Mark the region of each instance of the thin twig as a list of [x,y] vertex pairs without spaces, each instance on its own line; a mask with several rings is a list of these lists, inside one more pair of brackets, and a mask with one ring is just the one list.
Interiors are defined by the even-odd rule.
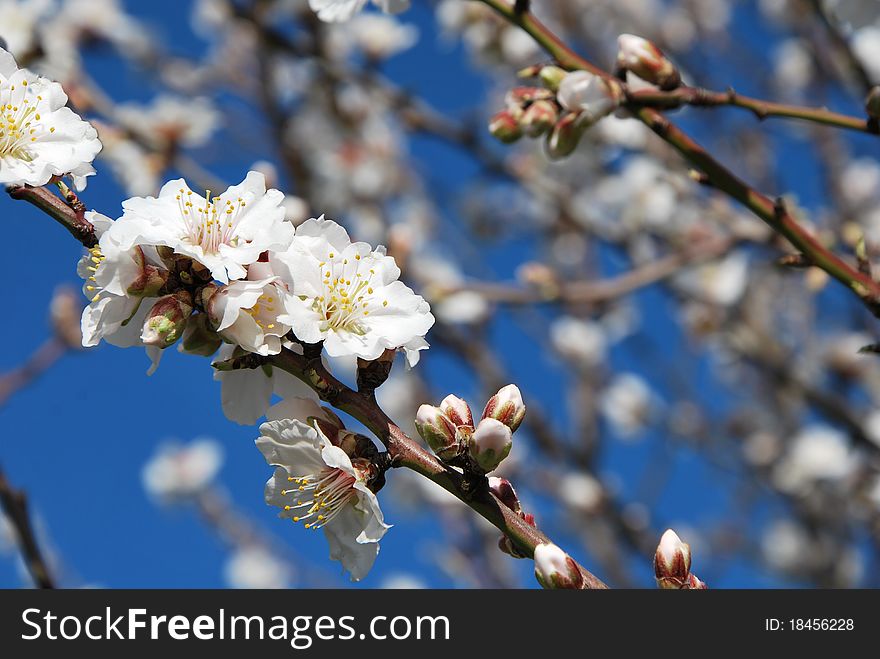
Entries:
[[38,544],[30,521],[27,498],[23,491],[14,489],[7,480],[1,468],[0,470],[0,505],[16,532],[16,536],[27,568],[34,582],[39,588],[46,589],[56,588],[43,553]]

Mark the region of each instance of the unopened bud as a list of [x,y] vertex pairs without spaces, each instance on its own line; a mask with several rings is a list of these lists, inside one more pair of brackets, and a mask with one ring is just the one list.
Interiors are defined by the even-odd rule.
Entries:
[[528,87],[522,86],[510,89],[505,96],[505,102],[509,108],[520,108],[530,103],[542,100],[552,100],[554,96],[553,92],[547,89],[539,87]]
[[144,323],[141,335],[141,340],[145,345],[166,348],[174,343],[183,333],[193,309],[190,294],[184,291],[160,298],[152,307]]
[[865,101],[865,109],[868,116],[874,120],[880,120],[880,86],[874,86],[869,92]]
[[170,273],[165,269],[147,263],[146,258],[140,246],[135,246],[130,253],[139,270],[139,274],[128,287],[126,291],[128,295],[136,297],[156,297],[166,284]]
[[489,489],[504,505],[518,514],[521,514],[522,510],[521,505],[515,490],[509,480],[493,476],[488,478],[488,485]]
[[460,446],[457,438],[456,427],[443,413],[440,408],[424,404],[419,407],[415,421],[415,425],[418,432],[428,445],[441,460],[449,460],[457,456],[460,452]]
[[513,432],[519,427],[524,417],[526,410],[521,393],[516,385],[511,384],[502,388],[493,396],[489,400],[483,412],[482,419],[493,418],[504,424]]
[[542,587],[546,589],[580,589],[583,584],[583,575],[574,560],[555,544],[548,543],[537,546],[534,552],[535,574],[536,578]]
[[186,325],[182,337],[180,350],[187,353],[204,356],[211,356],[217,351],[223,341],[210,325],[207,314],[201,313],[192,316]]
[[552,129],[556,123],[559,115],[557,106],[553,101],[545,100],[541,100],[533,103],[526,108],[520,120],[520,124],[527,135],[531,137],[538,137]]
[[450,394],[442,400],[439,406],[441,411],[456,427],[461,426],[474,426],[472,413],[467,403],[462,399],[454,395]]
[[543,83],[547,86],[547,88],[553,91],[557,91],[561,82],[566,76],[568,72],[561,68],[556,66],[544,66],[539,73],[539,77]]
[[631,72],[643,80],[655,85],[664,90],[676,89],[681,83],[681,77],[677,68],[654,43],[641,37],[630,34],[623,34],[618,37],[618,50],[617,63],[619,68]]
[[685,587],[689,576],[691,564],[690,546],[682,541],[672,529],[668,529],[663,535],[656,551],[654,561],[655,575],[658,586],[662,589],[680,589]]
[[548,135],[546,143],[546,149],[548,156],[552,159],[561,159],[571,154],[577,147],[586,129],[591,124],[587,121],[582,121],[580,114],[570,112],[563,115]]
[[508,110],[502,110],[494,115],[490,120],[489,125],[489,131],[495,138],[505,143],[511,143],[515,142],[521,138],[523,134],[523,130],[515,116]]
[[512,446],[512,434],[510,428],[501,422],[493,418],[484,418],[477,426],[473,432],[468,443],[469,454],[473,460],[484,473],[488,473],[494,470],[508,455]]
[[684,589],[708,589],[708,586],[701,580],[692,573],[688,575],[688,579]]

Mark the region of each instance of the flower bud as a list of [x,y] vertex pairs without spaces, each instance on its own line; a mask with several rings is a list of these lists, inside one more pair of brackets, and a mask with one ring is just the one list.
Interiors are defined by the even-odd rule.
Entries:
[[533,103],[526,108],[520,120],[520,125],[529,137],[537,137],[551,130],[556,123],[559,115],[557,107],[554,102],[547,100],[541,100]]
[[451,394],[444,398],[439,407],[442,412],[456,427],[461,426],[468,426],[472,427],[474,426],[472,413],[467,403],[463,399]]
[[688,579],[684,588],[687,589],[708,589],[707,585],[692,573],[688,575]]
[[566,76],[568,72],[558,66],[543,66],[538,74],[541,81],[545,84],[547,88],[553,91],[558,90],[559,85]]
[[469,455],[484,473],[492,472],[508,455],[512,446],[512,434],[510,428],[501,422],[493,418],[484,418],[477,426],[468,442]]
[[415,424],[418,433],[441,460],[449,460],[457,456],[460,452],[460,446],[457,438],[456,427],[443,413],[439,407],[423,404],[418,409]]
[[190,318],[183,333],[180,350],[187,353],[204,356],[211,356],[217,351],[223,341],[210,325],[207,314],[199,313]]
[[551,100],[555,97],[552,91],[539,87],[526,87],[522,86],[510,89],[505,96],[505,101],[509,109],[516,108],[521,108],[527,104],[541,100]]
[[162,297],[152,307],[144,323],[141,335],[141,340],[145,345],[158,347],[163,349],[173,344],[181,336],[193,311],[191,295],[185,291],[180,291],[174,294]]
[[658,586],[662,589],[680,589],[684,587],[688,580],[691,564],[690,546],[682,541],[672,529],[668,529],[663,535],[656,551],[654,561],[655,575]]
[[661,90],[670,90],[678,87],[681,83],[680,73],[675,66],[654,43],[643,38],[629,34],[623,34],[618,37],[618,47],[617,64],[619,68],[631,72],[643,80],[658,86]]
[[494,137],[504,143],[511,143],[515,142],[521,138],[523,134],[522,128],[512,112],[508,110],[502,110],[494,115],[489,122],[489,131]]
[[583,120],[591,124],[614,111],[620,104],[623,99],[623,93],[620,84],[615,80],[603,77],[584,71],[575,71],[566,75],[559,86],[557,98],[561,106],[571,112],[582,114]]
[[865,109],[869,118],[875,120],[880,120],[880,86],[874,86],[869,92],[865,101]]
[[516,385],[511,384],[502,388],[493,396],[489,400],[483,412],[482,419],[493,418],[506,425],[513,433],[519,427],[524,417],[526,410],[521,393]]
[[143,250],[140,246],[135,246],[131,253],[133,260],[136,262],[139,272],[137,276],[134,280],[126,289],[127,294],[136,297],[156,297],[166,284],[170,273],[164,269],[147,263]]
[[535,574],[536,578],[542,587],[546,589],[580,589],[583,584],[583,577],[576,563],[560,548],[556,544],[548,543],[537,546],[534,552]]
[[517,495],[510,481],[506,479],[492,476],[488,478],[488,485],[489,489],[504,505],[518,514],[522,513],[521,505]]
[[552,159],[561,159],[571,154],[576,148],[587,127],[591,124],[581,120],[581,115],[577,113],[565,113],[556,124],[548,136],[546,143],[547,156]]

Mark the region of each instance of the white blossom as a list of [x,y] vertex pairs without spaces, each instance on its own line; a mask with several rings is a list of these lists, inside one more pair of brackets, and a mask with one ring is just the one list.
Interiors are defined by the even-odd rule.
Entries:
[[55,176],[71,175],[78,190],[85,187],[85,177],[95,173],[91,163],[101,148],[96,130],[66,106],[68,98],[60,85],[25,69],[19,69],[10,53],[0,48],[0,143],[0,184],[43,186]]
[[[336,22],[349,20],[366,5],[367,0],[309,0],[309,7],[317,13],[319,19],[328,22]],[[410,4],[409,0],[373,0],[373,3],[387,13],[398,13],[407,9]]]
[[435,321],[427,302],[398,280],[400,271],[392,257],[387,256],[382,246],[374,250],[365,243],[352,243],[342,226],[322,218],[310,219],[298,227],[289,249],[270,258],[274,269],[290,287],[291,296],[287,298],[286,314],[279,315],[279,320],[291,326],[295,335],[302,341],[309,343],[324,342],[324,348],[330,357],[352,355],[369,360],[377,359],[387,349],[405,348],[411,360],[427,345],[422,338]]
[[[149,296],[141,297],[129,294],[129,289],[140,280],[146,266],[157,267],[160,263],[154,250],[134,246],[127,249],[121,248],[112,229],[115,225],[112,219],[90,210],[84,217],[92,223],[99,241],[79,262],[77,270],[79,276],[85,280],[83,290],[90,303],[83,310],[81,321],[82,345],[86,347],[97,346],[102,339],[118,347],[130,347],[142,345],[141,332],[148,313],[158,298]],[[158,348],[150,346],[146,350],[153,363],[150,373],[156,369],[161,353]]]
[[149,494],[163,500],[191,496],[200,492],[212,482],[223,463],[223,452],[221,447],[214,439],[200,438],[186,445],[171,443],[161,446],[155,455],[145,466],[142,473],[144,486]]
[[265,423],[260,426],[261,436],[255,441],[268,463],[277,468],[265,488],[266,503],[281,508],[280,517],[303,523],[306,529],[323,529],[330,546],[330,558],[341,562],[353,581],[361,580],[370,570],[379,551],[379,542],[390,526],[386,524],[376,496],[368,487],[369,465],[362,459],[349,457],[339,446],[335,446],[317,425],[298,420],[326,416],[314,400],[288,399],[270,409]]
[[224,569],[224,576],[230,587],[238,589],[285,589],[291,586],[293,579],[293,572],[289,564],[281,560],[264,548],[256,545],[246,545],[233,553],[228,560]]
[[149,105],[130,103],[120,105],[116,112],[117,119],[121,125],[153,146],[165,148],[173,144],[181,144],[188,147],[196,147],[205,144],[220,125],[221,116],[207,98],[185,98],[164,94],[153,99]]
[[209,269],[213,278],[223,283],[246,277],[246,266],[256,262],[263,251],[286,249],[293,236],[294,228],[284,220],[283,193],[274,189],[266,190],[264,176],[250,171],[244,181],[213,197],[209,190],[204,197],[192,191],[182,178],[165,183],[157,197],[135,197],[123,202],[124,214],[117,222],[120,245],[123,250],[138,245],[166,246],[173,248],[176,253],[191,257]]

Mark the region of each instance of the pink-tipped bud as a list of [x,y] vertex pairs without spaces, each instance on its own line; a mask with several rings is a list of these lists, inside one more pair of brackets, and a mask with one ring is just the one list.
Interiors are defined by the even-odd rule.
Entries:
[[656,551],[654,561],[655,575],[658,586],[662,589],[680,589],[686,586],[690,572],[691,562],[690,546],[682,541],[672,529],[668,529],[663,535]]
[[131,296],[138,297],[153,297],[157,296],[167,283],[169,276],[169,272],[152,265],[145,265],[136,280],[129,285],[126,292]]
[[577,147],[586,129],[591,123],[587,121],[582,121],[579,113],[568,112],[562,116],[548,135],[546,142],[546,150],[548,157],[555,160],[563,158],[571,154]]
[[530,103],[541,100],[552,100],[554,96],[553,91],[539,87],[514,87],[506,93],[505,100],[508,108],[520,108]]
[[683,587],[686,589],[708,589],[708,586],[701,580],[692,573],[688,575],[688,579],[686,585]]
[[519,427],[525,415],[526,408],[520,391],[516,385],[511,384],[502,388],[493,396],[489,400],[483,412],[482,419],[493,418],[506,425],[513,433]]
[[518,514],[522,513],[521,505],[515,490],[508,479],[493,476],[488,478],[488,483],[489,489],[504,505]]
[[583,585],[583,576],[574,560],[555,544],[540,544],[534,551],[535,576],[541,586],[546,589],[580,589]]
[[538,137],[550,131],[557,122],[559,114],[557,105],[553,102],[548,100],[541,100],[530,104],[525,110],[520,120],[520,124],[525,132],[530,137]]
[[154,304],[147,317],[142,328],[141,339],[145,345],[158,347],[164,349],[176,342],[184,332],[189,318],[193,310],[191,295],[185,291],[180,291],[174,294],[168,295],[161,298]]
[[471,436],[468,445],[469,454],[478,467],[485,473],[493,471],[508,455],[512,446],[512,433],[508,426],[493,418],[484,418],[478,425]]
[[617,64],[619,68],[631,72],[643,80],[655,85],[664,90],[671,90],[681,85],[681,75],[675,66],[654,43],[641,37],[630,34],[623,34],[618,37],[618,47]]
[[454,395],[450,394],[441,401],[440,408],[444,415],[456,426],[468,426],[473,427],[474,423],[472,413],[467,403],[462,399]]
[[441,460],[449,460],[454,458],[462,451],[458,440],[455,425],[443,413],[440,408],[424,404],[419,407],[415,421],[415,425],[418,432],[428,445]]
[[513,143],[520,139],[523,135],[523,131],[517,118],[508,110],[502,110],[494,115],[490,120],[489,125],[489,131],[495,138],[505,143]]

